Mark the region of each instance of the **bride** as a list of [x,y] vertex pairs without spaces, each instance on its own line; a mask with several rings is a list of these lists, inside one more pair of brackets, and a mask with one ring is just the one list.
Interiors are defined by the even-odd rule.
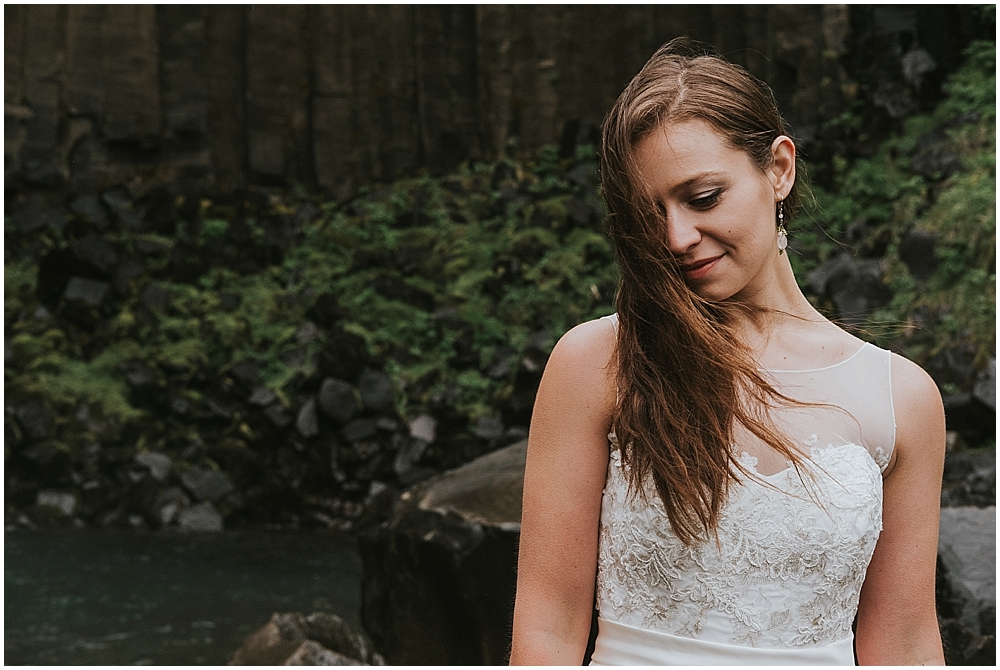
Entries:
[[851,336],[814,310],[797,286],[786,252],[786,224],[797,210],[796,147],[786,133],[769,88],[738,67],[674,41],[661,47],[623,92],[605,122],[602,149],[602,185],[621,274],[616,315],[579,325],[563,336],[550,357],[538,393],[529,436],[511,660],[513,664],[581,664],[596,604],[599,630],[592,658],[595,664],[845,664],[939,664],[944,663],[933,599],[945,417],[936,385],[917,365]]

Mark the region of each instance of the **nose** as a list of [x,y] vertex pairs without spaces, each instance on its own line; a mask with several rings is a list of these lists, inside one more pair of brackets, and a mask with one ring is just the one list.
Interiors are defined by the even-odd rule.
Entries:
[[683,256],[701,241],[701,234],[692,214],[682,211],[676,212],[668,212],[666,228],[668,246],[671,252],[677,256]]

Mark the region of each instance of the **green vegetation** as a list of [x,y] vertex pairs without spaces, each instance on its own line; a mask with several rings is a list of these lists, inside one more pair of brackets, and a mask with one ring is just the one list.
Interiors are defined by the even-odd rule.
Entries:
[[[611,249],[601,232],[602,215],[593,147],[580,147],[576,156],[561,158],[550,146],[530,160],[467,164],[448,176],[405,179],[342,204],[277,195],[251,208],[224,202],[178,203],[168,226],[146,235],[119,229],[104,236],[125,253],[141,256],[145,265],[124,294],[68,322],[38,311],[36,260],[5,259],[5,320],[13,357],[5,369],[5,387],[14,400],[42,396],[64,423],[82,406],[117,426],[136,426],[133,445],[153,446],[191,433],[191,420],[150,413],[125,383],[126,370],[146,369],[154,392],[185,398],[195,407],[235,364],[258,362],[263,380],[288,410],[295,411],[307,380],[316,376],[316,357],[338,332],[356,334],[396,381],[401,416],[443,411],[469,425],[502,409],[506,425],[525,425],[540,363],[559,335],[577,323],[612,312],[616,274]],[[995,348],[995,45],[977,42],[969,48],[967,65],[950,80],[947,100],[932,114],[909,118],[902,133],[887,140],[872,157],[835,164],[832,188],[814,188],[815,206],[792,227],[797,273],[811,299],[830,312],[833,306],[807,286],[808,272],[845,250],[863,257],[884,257],[885,282],[893,297],[863,328],[882,344],[896,346],[921,363],[952,346],[973,346],[980,367]],[[936,267],[928,278],[917,279],[900,256],[900,242],[913,231],[933,234]],[[222,433],[248,440],[254,431],[237,411]],[[56,250],[70,243],[73,231],[42,238],[42,246]],[[83,446],[93,435],[66,437],[68,446]]]
[[[967,62],[946,84],[947,97],[934,113],[908,118],[902,133],[885,141],[874,155],[851,164],[835,164],[835,185],[829,190],[814,187],[815,204],[794,234],[804,255],[792,257],[800,282],[805,283],[808,271],[842,251],[865,257],[882,257],[886,284],[893,296],[889,305],[873,314],[862,330],[882,345],[895,345],[922,365],[946,349],[963,346],[973,349],[976,367],[982,367],[995,350],[995,190],[995,43],[975,42],[967,49]],[[931,271],[927,277],[916,277],[900,255],[902,241],[912,233],[922,233],[934,243]],[[820,299],[816,302],[830,309],[830,305]]]

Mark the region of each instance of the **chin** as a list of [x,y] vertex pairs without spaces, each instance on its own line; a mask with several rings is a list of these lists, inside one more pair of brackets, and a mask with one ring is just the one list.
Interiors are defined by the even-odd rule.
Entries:
[[712,302],[721,302],[733,299],[737,296],[738,291],[732,290],[725,287],[708,285],[706,286],[691,286],[692,291],[705,300]]

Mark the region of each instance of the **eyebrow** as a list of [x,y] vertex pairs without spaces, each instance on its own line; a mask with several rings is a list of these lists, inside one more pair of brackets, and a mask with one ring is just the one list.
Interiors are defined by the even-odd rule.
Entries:
[[683,190],[698,182],[709,180],[720,180],[725,177],[725,173],[717,171],[706,171],[697,174],[672,188],[670,192],[675,192]]
[[714,180],[721,181],[725,179],[725,173],[718,171],[705,171],[697,174],[674,186],[668,190],[668,194],[674,194],[690,189],[693,184],[708,180]]

